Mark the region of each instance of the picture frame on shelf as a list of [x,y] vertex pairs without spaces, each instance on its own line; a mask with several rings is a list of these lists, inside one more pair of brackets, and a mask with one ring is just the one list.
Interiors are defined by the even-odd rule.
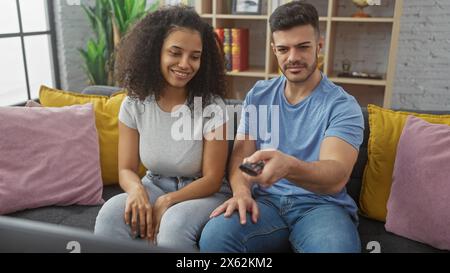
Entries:
[[259,15],[261,14],[262,6],[262,0],[233,0],[232,5],[232,13],[237,15],[241,14],[254,15]]

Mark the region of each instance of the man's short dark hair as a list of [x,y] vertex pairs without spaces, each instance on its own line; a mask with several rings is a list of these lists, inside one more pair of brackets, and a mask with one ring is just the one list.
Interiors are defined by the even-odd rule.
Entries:
[[283,30],[288,30],[294,27],[299,26],[310,25],[314,28],[317,38],[320,37],[319,20],[318,12],[314,6],[308,3],[301,1],[293,1],[288,3],[277,8],[271,15],[269,20],[272,34],[276,31]]

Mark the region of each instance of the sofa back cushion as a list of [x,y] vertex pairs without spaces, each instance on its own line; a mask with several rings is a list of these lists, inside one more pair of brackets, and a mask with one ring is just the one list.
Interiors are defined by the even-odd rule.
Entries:
[[100,170],[98,137],[94,117],[92,104],[59,108],[27,107],[0,107],[0,215],[26,209],[54,205],[59,205],[63,206],[75,204],[86,205],[95,205],[102,204],[102,184]]
[[398,142],[406,120],[409,115],[413,115],[424,119],[429,122],[437,124],[445,124],[450,125],[450,115],[439,115],[415,113],[402,111],[395,111],[386,109],[373,105],[368,105],[370,134],[368,144],[368,160],[364,172],[360,197],[360,211],[363,215],[376,220],[385,221],[387,212],[386,205],[389,197],[392,181],[392,177]]
[[449,181],[450,173],[449,163],[450,159],[450,126],[429,123],[417,117],[410,116],[407,121],[399,140],[394,168],[393,180],[387,207],[386,230],[405,237],[431,245],[437,248],[450,250],[450,185]]
[[[48,107],[59,107],[79,104],[92,103],[94,108],[96,124],[99,139],[101,172],[104,185],[118,184],[118,115],[121,104],[126,95],[124,91],[116,93],[110,96],[82,94],[74,92],[64,91],[42,86],[40,90],[39,98],[42,105]],[[142,177],[145,173],[145,169],[141,165],[140,174]]]

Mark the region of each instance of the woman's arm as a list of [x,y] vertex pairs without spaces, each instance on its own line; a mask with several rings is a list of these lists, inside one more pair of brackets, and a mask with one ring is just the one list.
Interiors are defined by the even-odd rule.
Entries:
[[153,235],[151,236],[154,240],[159,231],[159,227],[162,216],[168,208],[177,203],[189,200],[201,198],[209,196],[219,191],[225,173],[228,151],[228,144],[226,138],[226,122],[225,124],[205,136],[204,137],[202,164],[202,172],[203,176],[177,191],[168,193],[159,197],[156,201],[153,207]]
[[131,224],[131,229],[133,234],[137,234],[137,221],[139,218],[139,227],[141,237],[146,237],[151,238],[153,234],[152,225],[152,209],[147,192],[138,175],[139,162],[139,134],[137,130],[128,127],[119,121],[119,160],[118,164],[119,170],[119,182],[122,189],[128,193],[124,215],[125,222],[129,225]]
[[127,127],[126,125],[119,121],[119,140],[118,159],[119,183],[122,189],[126,192],[128,192],[132,189],[138,186],[142,186],[141,180],[138,175],[139,161],[139,134],[137,130]]
[[202,167],[203,176],[179,190],[166,195],[167,200],[171,206],[172,205],[183,201],[205,197],[213,194],[219,191],[224,177],[228,153],[228,144],[226,138],[226,122],[224,125],[211,132],[204,137]]

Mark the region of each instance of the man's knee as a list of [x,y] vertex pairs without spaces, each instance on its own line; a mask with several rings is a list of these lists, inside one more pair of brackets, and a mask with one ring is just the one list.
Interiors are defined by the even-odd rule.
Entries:
[[334,253],[361,252],[361,247],[359,235],[356,225],[346,211],[338,207],[329,206],[317,211],[314,215],[312,214],[303,218],[304,222],[295,227],[290,239],[294,249],[297,252],[323,252]]
[[239,218],[237,213],[233,213],[233,215],[228,218],[226,218],[222,215],[216,217],[211,219],[205,226],[202,231],[199,243],[200,251],[205,252],[226,252],[233,251],[229,249],[231,245],[235,245],[239,240],[239,236],[241,228],[241,224],[239,222]]
[[333,236],[333,234],[324,235],[315,234],[309,235],[306,240],[300,243],[298,241],[291,244],[295,252],[304,253],[357,253],[361,252],[361,248],[360,241],[358,236]]

